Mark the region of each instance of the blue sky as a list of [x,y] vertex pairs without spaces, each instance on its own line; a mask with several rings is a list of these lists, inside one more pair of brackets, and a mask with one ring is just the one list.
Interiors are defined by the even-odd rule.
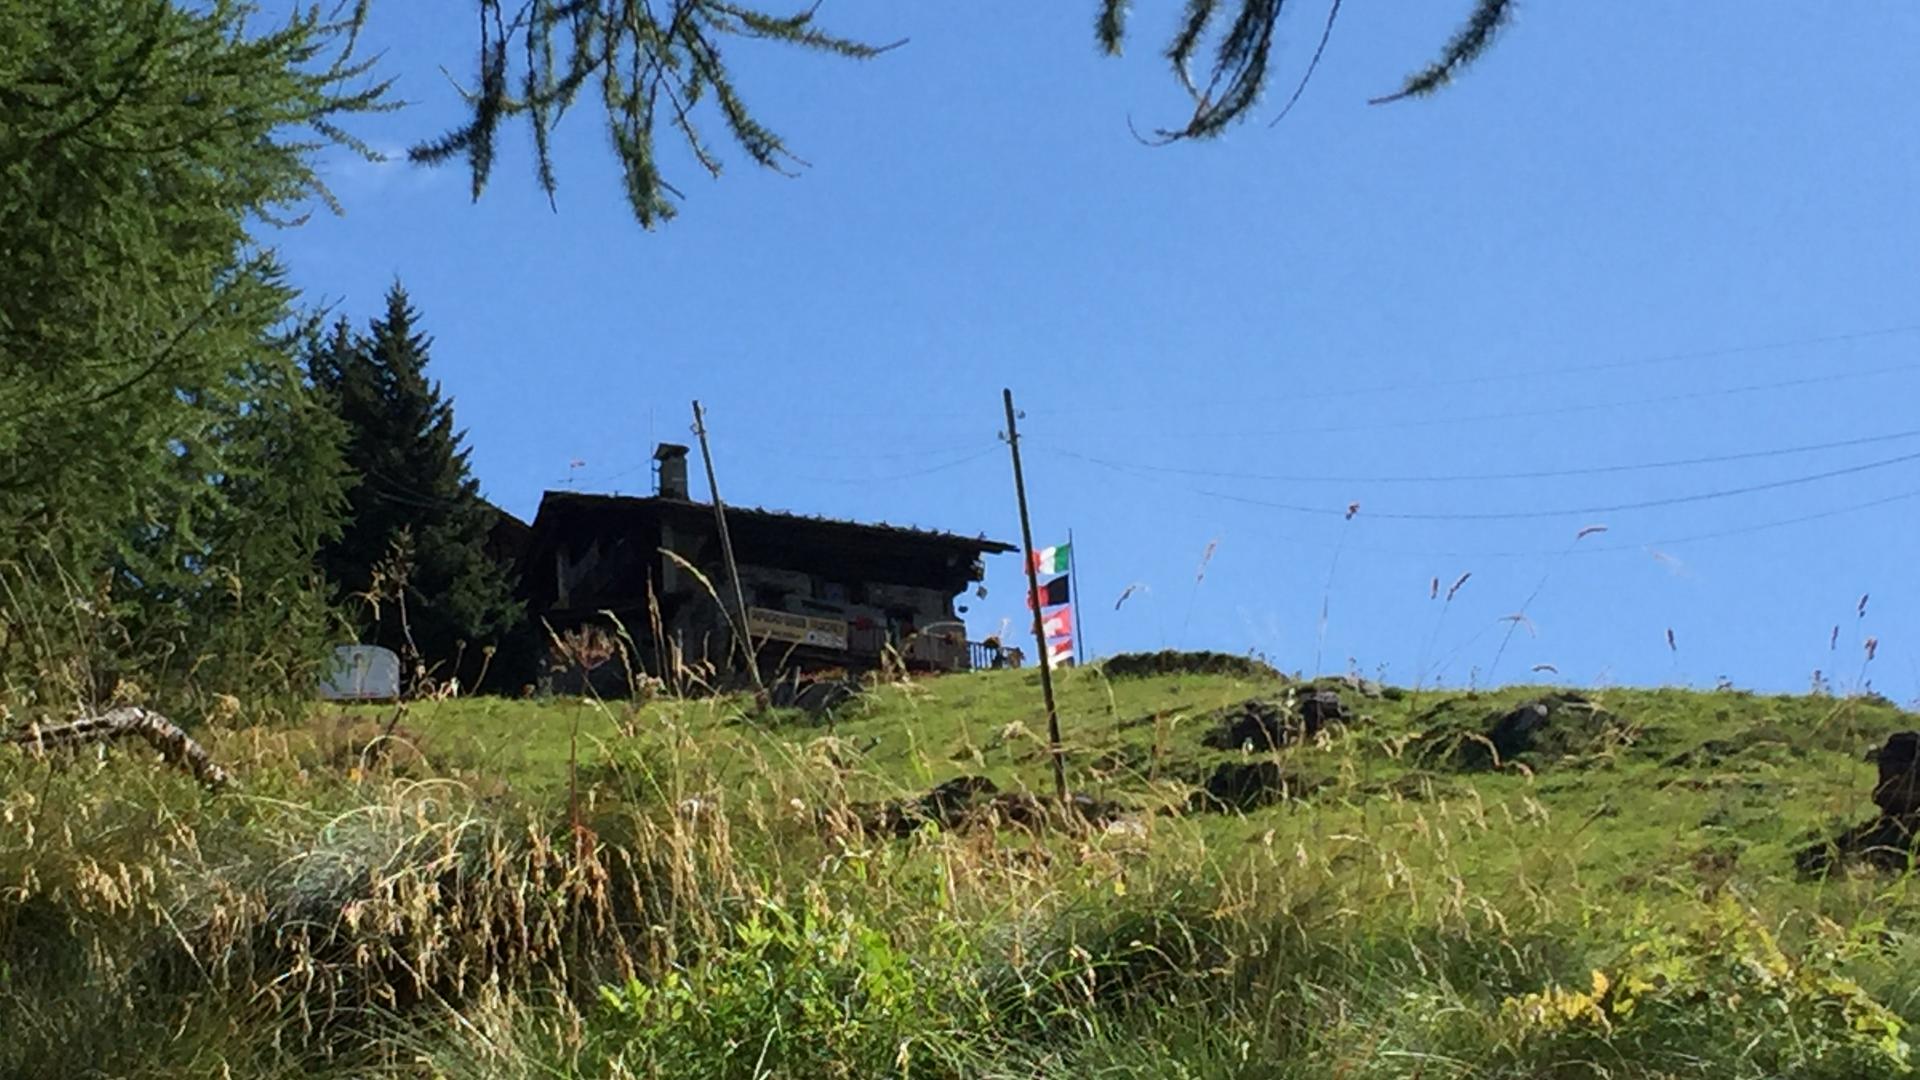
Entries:
[[[1526,5],[1490,56],[1439,97],[1380,108],[1364,104],[1432,57],[1470,5],[1349,0],[1321,71],[1284,124],[1267,126],[1318,35],[1324,9],[1295,5],[1284,23],[1279,79],[1253,120],[1213,143],[1147,148],[1128,129],[1180,122],[1183,102],[1156,53],[1178,5],[1139,2],[1130,56],[1104,60],[1091,46],[1092,2],[990,5],[825,3],[829,26],[909,45],[867,64],[741,47],[732,60],[757,111],[812,165],[794,179],[758,172],[736,153],[718,181],[671,149],[669,175],[687,194],[679,219],[650,234],[629,219],[597,115],[586,107],[562,123],[558,212],[534,189],[528,136],[514,131],[486,196],[471,203],[463,171],[331,159],[327,173],[347,212],[274,235],[309,299],[365,319],[397,275],[420,306],[486,494],[525,516],[548,487],[646,492],[651,445],[687,436],[691,398],[705,403],[728,501],[1019,538],[998,395],[1010,385],[1021,403],[1038,543],[1079,540],[1082,628],[1094,653],[1171,646],[1262,652],[1287,671],[1380,670],[1396,682],[1714,683],[1799,690],[1818,667],[1843,689],[1865,681],[1900,701],[1920,696],[1920,597],[1911,544],[1920,494],[1920,415],[1920,106],[1907,90],[1920,60],[1920,8],[1902,4]],[[393,151],[457,121],[474,43],[470,0],[377,3],[368,37],[411,107],[355,128]],[[1024,620],[1018,558],[1002,558],[968,614],[978,635]],[[1467,574],[1450,605],[1430,591]]]

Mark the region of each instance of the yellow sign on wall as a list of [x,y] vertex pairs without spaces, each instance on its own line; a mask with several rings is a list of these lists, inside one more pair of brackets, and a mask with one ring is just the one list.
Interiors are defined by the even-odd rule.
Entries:
[[848,625],[845,621],[813,617],[792,613],[759,608],[748,608],[748,635],[757,642],[764,641],[782,642],[845,651],[848,646]]

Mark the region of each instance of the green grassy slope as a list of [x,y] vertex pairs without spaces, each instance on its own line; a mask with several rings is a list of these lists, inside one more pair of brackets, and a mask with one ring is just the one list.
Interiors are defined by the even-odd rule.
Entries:
[[[1870,748],[1919,719],[1881,700],[1607,688],[1550,713],[1527,747],[1495,753],[1494,721],[1556,689],[1370,694],[1335,680],[1308,687],[1257,673],[1118,678],[1092,668],[1065,672],[1058,688],[1070,786],[1122,809],[1090,829],[924,828],[904,838],[863,834],[860,808],[970,775],[1006,791],[1050,791],[1051,776],[1035,672],[983,673],[874,686],[829,717],[753,713],[742,700],[654,703],[475,700],[415,703],[385,732],[390,710],[325,709],[300,729],[207,731],[208,746],[242,776],[241,791],[211,796],[134,752],[0,763],[0,1028],[0,1071],[32,1076],[57,1049],[76,1075],[249,1075],[1020,1076],[1901,1076],[1910,1020],[1920,1019],[1920,904],[1904,874],[1853,868],[1815,879],[1795,871],[1794,852],[1872,814]],[[1295,702],[1316,691],[1338,694],[1345,719],[1278,749],[1209,744],[1220,713],[1250,701]],[[1234,809],[1193,797],[1224,765],[1285,781]]]
[[[1277,806],[1206,822],[1221,837],[1289,830],[1307,818],[1323,826],[1364,823],[1371,803],[1469,796],[1510,808],[1536,802],[1569,831],[1566,842],[1595,868],[1643,873],[1654,860],[1690,857],[1707,845],[1761,874],[1788,872],[1787,850],[1811,834],[1867,815],[1875,768],[1865,755],[1893,731],[1916,726],[1920,719],[1883,700],[1628,688],[1581,693],[1614,717],[1614,729],[1592,737],[1577,733],[1565,757],[1545,749],[1493,767],[1462,768],[1437,750],[1454,728],[1478,730],[1502,713],[1559,692],[1551,687],[1511,687],[1488,693],[1433,692],[1370,697],[1336,679],[1310,685],[1213,675],[1110,678],[1094,668],[1063,672],[1056,687],[1070,787],[1145,810],[1178,805],[1223,762],[1272,760],[1310,792]],[[743,700],[722,705],[468,700],[415,705],[400,730],[434,767],[475,773],[531,799],[558,799],[566,787],[570,740],[588,781],[649,756],[698,754],[703,778],[736,799],[765,801],[804,774],[858,800],[916,792],[959,776],[986,776],[1003,789],[1052,790],[1046,724],[1036,672],[985,673],[882,686],[824,719],[791,711],[749,720]],[[1352,714],[1348,722],[1299,745],[1250,752],[1211,748],[1203,740],[1220,711],[1249,700],[1273,701],[1330,688]],[[835,764],[824,772],[808,770],[826,754]]]

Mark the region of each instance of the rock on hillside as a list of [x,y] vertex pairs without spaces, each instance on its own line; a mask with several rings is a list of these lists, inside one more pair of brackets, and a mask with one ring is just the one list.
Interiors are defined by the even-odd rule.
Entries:
[[1457,703],[1449,701],[1427,715],[1429,720],[1436,720],[1419,739],[1427,761],[1444,761],[1460,769],[1475,770],[1494,768],[1519,759],[1535,766],[1566,758],[1599,753],[1632,741],[1632,729],[1611,713],[1583,695],[1571,692],[1558,692],[1530,701],[1510,710],[1492,713],[1468,722],[1443,718]]

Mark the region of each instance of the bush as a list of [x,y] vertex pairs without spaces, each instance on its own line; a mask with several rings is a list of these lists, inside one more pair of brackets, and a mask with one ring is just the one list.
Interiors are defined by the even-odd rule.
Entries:
[[610,1071],[647,1076],[761,1076],[852,1077],[958,1075],[969,1033],[984,1029],[981,1001],[955,953],[908,955],[890,936],[846,910],[834,911],[818,900],[803,903],[797,912],[766,899],[733,923],[731,941],[709,947],[650,982],[637,977],[599,991],[605,1012],[587,1056],[601,1060]]
[[1252,680],[1278,681],[1283,676],[1269,664],[1249,657],[1218,652],[1165,650],[1154,653],[1122,653],[1101,662],[1101,668],[1110,678],[1136,678],[1171,674],[1219,675]]
[[1749,1075],[1842,1078],[1901,1075],[1910,1072],[1906,1022],[1847,973],[1848,966],[1872,951],[1873,945],[1823,919],[1797,956],[1789,953],[1753,911],[1724,898],[1679,928],[1643,919],[1629,932],[1627,949],[1612,963],[1592,971],[1588,986],[1576,990],[1557,985],[1503,1001],[1502,1020],[1515,1045],[1537,1062],[1590,1053],[1596,1046],[1647,1067],[1679,1069],[1708,1055]]

